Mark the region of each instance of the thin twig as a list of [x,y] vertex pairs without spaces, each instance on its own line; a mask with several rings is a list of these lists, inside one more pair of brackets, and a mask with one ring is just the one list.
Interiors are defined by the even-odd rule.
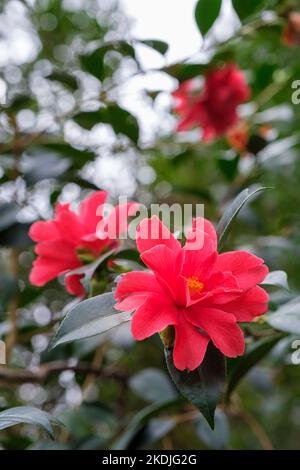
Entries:
[[122,372],[114,370],[110,368],[102,369],[93,366],[88,363],[83,363],[71,364],[65,361],[54,361],[42,365],[35,370],[17,369],[9,369],[5,367],[0,367],[0,381],[9,384],[17,384],[26,382],[37,383],[42,383],[52,376],[60,373],[64,371],[72,371],[84,374],[91,374],[98,377],[105,378],[112,378],[120,381],[124,381],[127,379],[127,375]]

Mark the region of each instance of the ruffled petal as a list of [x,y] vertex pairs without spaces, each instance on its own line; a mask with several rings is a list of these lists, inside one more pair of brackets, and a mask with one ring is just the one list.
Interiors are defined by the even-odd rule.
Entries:
[[181,246],[179,242],[174,236],[162,223],[157,216],[154,216],[149,219],[144,219],[139,225],[137,229],[137,239],[136,241],[138,250],[141,254],[146,251],[158,245],[164,245],[172,251],[177,253],[182,250]]
[[237,321],[244,322],[252,321],[256,317],[264,314],[268,311],[268,306],[269,296],[265,290],[258,286],[255,286],[242,294],[235,300],[226,304],[222,305],[223,310],[232,314],[236,317]]
[[216,263],[215,268],[216,271],[231,271],[236,278],[241,288],[245,290],[250,288],[262,282],[268,273],[268,267],[263,264],[264,260],[250,253],[243,251],[233,251],[220,254]]
[[119,282],[115,293],[115,297],[118,302],[115,308],[119,310],[125,310],[129,311],[134,310],[141,306],[149,296],[154,294],[159,295],[165,295],[160,285],[153,274],[148,272],[138,271],[140,272],[131,272],[124,274]]
[[176,252],[173,251],[165,245],[158,245],[146,251],[141,256],[142,260],[155,274],[160,283],[168,290],[174,299],[177,299],[180,305],[185,305],[185,299],[178,298],[178,295],[182,295],[185,290],[185,282],[184,278],[180,277],[184,255],[183,250]]
[[66,276],[64,281],[66,288],[67,292],[72,295],[74,295],[80,297],[84,297],[86,293],[84,288],[80,280],[83,276],[84,275],[69,275],[71,276]]
[[128,218],[135,216],[140,207],[140,203],[130,202],[128,203],[119,205],[112,209],[108,217],[100,221],[97,226],[97,231],[98,237],[103,239],[107,238],[110,240],[115,240],[128,231]]
[[52,221],[39,221],[32,224],[29,231],[29,235],[32,240],[36,242],[41,242],[53,239],[53,240],[58,238],[61,236],[60,235],[55,222],[51,220]]
[[36,253],[41,256],[62,261],[69,263],[69,269],[73,269],[73,267],[78,265],[78,258],[74,246],[69,243],[65,241],[59,240],[53,240],[55,241],[49,240],[51,241],[45,241],[36,245],[35,250]]
[[183,315],[183,311],[180,311],[178,315],[178,322],[175,328],[175,341],[173,353],[173,359],[175,367],[180,370],[184,370],[187,369],[191,371],[200,366],[204,358],[209,341],[209,337],[200,332],[197,328],[187,321]]
[[143,271],[133,272],[135,271],[124,274],[118,284],[115,294],[115,298],[118,300],[122,300],[127,297],[133,295],[138,294],[142,294],[149,295],[152,293],[160,294],[163,292],[160,286],[155,277],[152,273]]
[[79,214],[80,221],[84,225],[86,233],[95,233],[97,224],[101,220],[102,216],[103,206],[107,198],[108,194],[106,191],[98,191],[94,192],[80,203]]
[[138,340],[142,340],[162,331],[169,325],[175,325],[177,321],[177,310],[174,304],[166,304],[162,298],[158,296],[149,296],[143,305],[137,309],[133,316],[131,323],[132,335]]
[[39,256],[34,262],[29,278],[31,283],[38,286],[42,286],[48,282],[54,279],[68,271],[68,270],[76,268],[80,266],[80,261],[78,260],[76,265],[70,266],[69,261],[50,258]]
[[199,306],[192,306],[187,311],[187,317],[191,323],[205,331],[212,340],[215,346],[227,357],[235,357],[244,354],[244,338],[242,330],[239,327],[236,322],[236,318],[232,315],[219,309],[210,308],[206,308]]

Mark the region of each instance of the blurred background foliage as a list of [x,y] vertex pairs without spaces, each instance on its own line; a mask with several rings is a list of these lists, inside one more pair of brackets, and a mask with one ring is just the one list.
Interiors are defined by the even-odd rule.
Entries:
[[[299,448],[300,416],[300,366],[291,364],[292,342],[300,336],[300,314],[294,316],[290,327],[270,347],[264,343],[268,326],[258,326],[252,334],[263,346],[253,359],[252,368],[233,394],[230,406],[218,408],[215,432],[211,431],[197,410],[180,400],[167,374],[159,338],[153,338],[141,343],[134,343],[127,325],[95,338],[46,350],[58,322],[76,301],[67,296],[61,282],[54,281],[42,289],[29,285],[28,276],[34,256],[32,243],[28,236],[28,228],[34,220],[51,218],[56,201],[75,204],[93,189],[108,189],[112,203],[122,194],[144,203],[205,203],[205,216],[217,222],[228,202],[244,188],[255,184],[274,187],[241,212],[234,224],[226,243],[226,249],[248,248],[264,258],[272,270],[286,270],[291,290],[271,289],[271,310],[291,300],[296,304],[300,285],[299,263],[300,229],[299,205],[300,157],[299,106],[292,103],[292,83],[300,77],[300,46],[288,47],[281,39],[289,10],[300,11],[299,2],[272,0],[251,2],[258,8],[247,10],[248,1],[233,2],[243,24],[232,10],[232,22],[222,36],[217,22],[207,35],[196,58],[171,65],[166,59],[161,69],[146,70],[140,60],[144,49],[152,49],[164,57],[169,45],[151,38],[137,40],[130,35],[130,21],[115,0],[0,0],[0,92],[7,98],[1,103],[0,115],[0,336],[7,344],[7,366],[0,366],[0,409],[4,410],[17,406],[34,406],[58,417],[66,426],[56,429],[56,438],[53,442],[39,429],[29,424],[14,426],[0,432],[0,446],[4,449],[85,449],[118,448],[184,449],[227,448],[232,449]],[[199,130],[176,135],[170,93],[182,80],[201,76],[211,65],[235,61],[245,73],[252,92],[251,101],[240,110],[250,129],[250,138],[246,152],[239,153],[223,137],[208,145],[201,142]],[[169,84],[160,89],[159,82]]]

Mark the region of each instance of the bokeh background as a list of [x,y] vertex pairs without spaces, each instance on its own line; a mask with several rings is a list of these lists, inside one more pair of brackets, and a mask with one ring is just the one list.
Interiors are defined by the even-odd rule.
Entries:
[[[59,417],[65,426],[56,430],[56,438],[52,442],[38,427],[19,425],[0,432],[0,448],[5,449],[99,449],[114,448],[181,449],[299,449],[300,417],[300,366],[291,362],[293,340],[300,339],[300,309],[273,348],[260,353],[234,393],[231,405],[218,407],[215,432],[211,431],[199,413],[187,403],[177,403],[175,389],[167,373],[159,337],[135,343],[127,325],[100,336],[48,351],[49,342],[60,320],[76,301],[67,294],[60,279],[40,289],[29,284],[28,276],[35,256],[27,231],[34,220],[51,218],[55,202],[70,202],[74,206],[92,190],[107,189],[114,204],[121,194],[150,206],[152,202],[205,204],[205,215],[216,223],[227,203],[244,188],[254,185],[274,187],[241,211],[226,242],[226,249],[246,248],[263,257],[272,270],[285,270],[288,275],[290,290],[280,288],[271,290],[271,310],[289,301],[296,302],[300,284],[299,264],[300,254],[300,163],[299,104],[292,100],[294,80],[300,80],[300,45],[286,45],[282,38],[289,10],[300,11],[299,1],[254,1],[256,9],[240,21],[229,0],[223,2],[221,14],[203,41],[194,17],[196,1],[78,0],[0,0],[0,336],[7,345],[7,365],[0,367],[0,410],[21,405],[35,406]],[[234,60],[245,73],[252,93],[251,101],[241,107],[241,114],[250,126],[250,139],[246,152],[235,150],[224,137],[209,144],[203,143],[199,129],[177,134],[172,93],[184,79],[195,77],[201,81],[202,74],[210,65]],[[97,111],[103,104],[111,108],[110,117],[103,123]],[[262,341],[269,330],[263,327],[251,333],[257,341]],[[100,369],[98,374],[89,374],[89,367]]]

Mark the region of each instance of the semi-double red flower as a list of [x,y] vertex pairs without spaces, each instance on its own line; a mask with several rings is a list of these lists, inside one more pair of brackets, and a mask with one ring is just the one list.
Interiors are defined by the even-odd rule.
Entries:
[[[115,294],[117,301],[116,309],[123,311],[134,311],[131,324],[133,336],[139,341],[164,330],[171,325],[175,328],[175,338],[173,356],[175,367],[180,370],[193,370],[201,364],[204,358],[209,340],[226,356],[235,357],[244,353],[244,336],[237,322],[248,322],[267,311],[268,294],[258,284],[263,281],[268,272],[263,260],[245,251],[235,251],[217,254],[217,237],[213,225],[205,219],[196,219],[183,248],[156,216],[150,219],[144,219],[138,227],[137,246],[143,261],[150,270],[126,273],[119,282]],[[203,240],[202,246],[195,246],[195,236]]]
[[[104,191],[96,191],[81,202],[78,213],[72,211],[69,204],[56,204],[55,213],[53,220],[35,222],[30,229],[29,236],[37,243],[35,250],[38,256],[34,262],[30,275],[30,280],[33,285],[41,286],[67,272],[83,265],[83,259],[93,260],[106,251],[118,247],[119,241],[108,234],[108,228],[114,226],[116,238],[127,229],[127,221],[128,215],[134,215],[138,207],[137,203],[130,203],[115,207],[111,212],[108,217],[104,218],[103,209],[108,193]],[[80,280],[82,276],[78,274],[65,276],[65,283],[67,291],[73,295],[84,296],[85,292]],[[99,238],[99,228],[103,236]]]
[[203,130],[203,140],[207,142],[217,136],[224,135],[228,129],[237,123],[239,119],[237,108],[240,104],[248,100],[250,96],[250,91],[243,73],[235,64],[231,63],[221,68],[215,68],[210,70],[206,76],[204,85],[202,91],[194,91],[194,81],[190,80],[182,83],[179,88],[172,94],[176,101],[175,110],[179,114],[180,120],[177,127],[177,131],[183,131],[200,126]]

